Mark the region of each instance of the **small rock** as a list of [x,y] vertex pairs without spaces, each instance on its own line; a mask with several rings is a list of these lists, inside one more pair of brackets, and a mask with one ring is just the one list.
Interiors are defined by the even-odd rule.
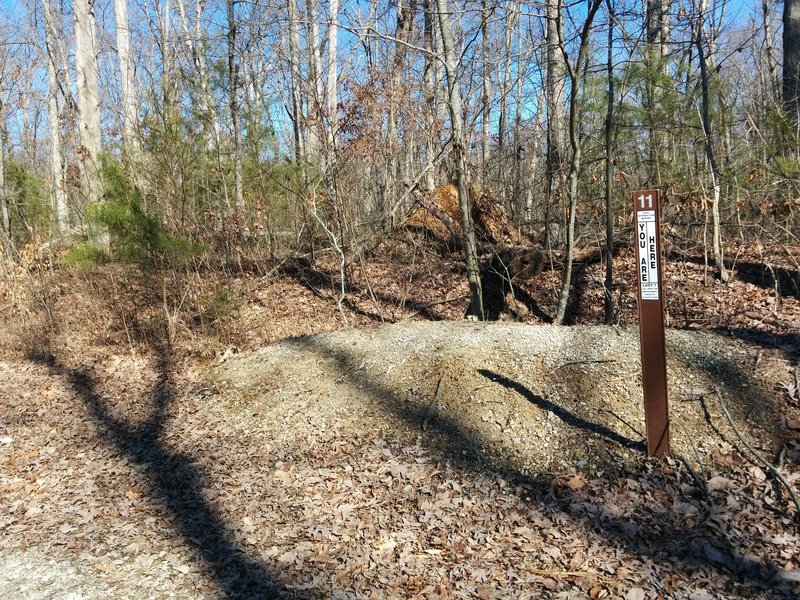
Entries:
[[732,484],[731,480],[721,476],[716,476],[711,478],[708,482],[708,487],[709,491],[718,491],[725,490],[730,488]]
[[645,591],[641,588],[635,587],[637,588],[631,588],[627,593],[624,600],[645,600],[646,596]]

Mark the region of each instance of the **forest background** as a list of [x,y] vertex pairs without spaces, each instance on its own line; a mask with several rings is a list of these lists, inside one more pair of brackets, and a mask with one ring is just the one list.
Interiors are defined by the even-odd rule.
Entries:
[[3,4],[0,67],[2,173],[0,191],[4,252],[15,260],[46,243],[61,263],[87,265],[119,260],[148,268],[268,271],[270,262],[292,256],[333,257],[342,307],[356,266],[404,223],[408,213],[443,183],[456,183],[461,207],[461,242],[473,314],[481,315],[480,245],[475,242],[468,188],[490,196],[564,274],[553,321],[561,322],[566,315],[575,246],[602,246],[605,266],[605,321],[614,321],[613,248],[630,237],[630,190],[658,187],[666,201],[663,218],[668,247],[712,262],[722,283],[730,278],[724,253],[763,252],[768,246],[794,267],[800,178],[798,104],[800,53],[797,3],[710,1],[672,2],[524,2],[417,0],[390,2],[300,2],[44,0]]
[[[0,0],[0,489],[8,509],[0,519],[0,594],[15,598],[69,591],[80,597],[409,597],[578,597],[797,598],[797,486],[800,457],[800,109],[800,5],[797,0],[581,1],[419,0]],[[661,192],[673,459],[644,459],[638,333],[623,327],[636,322],[638,296],[631,243],[632,191]],[[557,327],[459,322],[469,310],[474,316],[579,326]],[[515,259],[533,260],[511,295],[502,275]],[[484,310],[500,293],[504,311]]]

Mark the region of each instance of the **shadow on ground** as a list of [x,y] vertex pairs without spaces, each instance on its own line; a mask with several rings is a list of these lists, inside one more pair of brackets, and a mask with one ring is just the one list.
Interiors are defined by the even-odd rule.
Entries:
[[527,400],[541,409],[549,412],[562,420],[565,424],[597,435],[626,448],[643,452],[647,449],[644,442],[630,439],[600,424],[589,421],[575,414],[556,404],[538,396],[521,384],[489,370],[479,369],[480,374],[491,381],[518,393]]
[[800,361],[800,336],[796,333],[773,333],[751,328],[737,328],[725,327],[717,330],[718,332],[747,342],[756,344],[769,349],[776,349],[782,352],[786,358],[796,364]]
[[194,548],[197,556],[219,587],[225,598],[233,600],[255,600],[277,598],[312,598],[284,588],[278,583],[279,574],[246,553],[236,540],[233,532],[206,499],[204,475],[189,457],[167,447],[163,438],[170,403],[174,395],[170,372],[171,364],[169,348],[157,349],[159,379],[152,391],[150,413],[145,421],[131,424],[112,415],[109,401],[97,392],[95,382],[86,370],[66,368],[48,350],[40,350],[29,354],[28,358],[48,367],[53,374],[63,376],[78,397],[84,404],[102,439],[139,469],[146,477],[149,487],[147,497],[153,502],[160,504],[171,518],[175,531],[189,548]]
[[[586,502],[571,503],[555,496],[551,477],[542,475],[532,477],[506,465],[491,466],[482,459],[482,440],[475,439],[457,418],[441,414],[432,420],[427,435],[444,438],[445,444],[427,444],[431,454],[458,468],[471,473],[493,472],[511,482],[522,486],[528,495],[543,504],[555,502],[559,509],[584,526],[602,532],[611,543],[624,547],[627,551],[657,562],[669,563],[690,582],[700,569],[707,573],[718,571],[726,573],[736,585],[745,584],[750,590],[767,590],[771,597],[794,597],[786,584],[776,579],[777,565],[747,555],[747,544],[703,517],[696,526],[686,527],[684,515],[668,506],[642,504],[638,522],[636,517],[611,516],[615,511],[603,510],[602,504],[596,504],[597,510],[586,513]],[[424,409],[410,406],[392,386],[364,375],[357,367],[360,360],[341,347],[326,343],[324,338],[306,338],[304,348],[319,355],[321,362],[333,359],[345,383],[355,390],[365,391],[389,413],[405,421],[413,428],[418,428],[428,417]],[[611,448],[640,451],[645,445],[576,415],[556,403],[537,396],[523,386],[504,376],[487,370],[480,370],[481,375],[520,394],[530,402],[552,413],[568,425],[580,429],[585,435],[598,437]],[[689,485],[694,481],[678,469],[659,475],[672,489],[687,489],[686,495],[672,500],[694,505],[699,513],[709,518],[714,511],[714,504]],[[742,373],[728,373],[733,387],[744,377]],[[644,472],[628,471],[625,476],[632,478],[642,476]],[[716,365],[702,366],[719,377]],[[716,501],[724,504],[726,499],[720,496]]]
[[[800,273],[796,270],[777,266],[771,267],[765,263],[744,261],[734,263],[726,259],[725,263],[728,269],[735,269],[735,279],[766,289],[776,289],[781,296],[789,296],[800,297]],[[686,262],[703,266],[707,262],[702,256],[688,255],[678,251],[674,251],[667,254],[667,259]]]

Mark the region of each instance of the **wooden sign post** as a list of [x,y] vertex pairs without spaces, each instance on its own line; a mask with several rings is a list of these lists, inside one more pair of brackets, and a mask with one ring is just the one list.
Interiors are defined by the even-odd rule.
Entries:
[[670,451],[667,387],[661,252],[659,194],[657,189],[633,192],[635,239],[639,293],[638,298],[642,371],[648,456],[667,456]]

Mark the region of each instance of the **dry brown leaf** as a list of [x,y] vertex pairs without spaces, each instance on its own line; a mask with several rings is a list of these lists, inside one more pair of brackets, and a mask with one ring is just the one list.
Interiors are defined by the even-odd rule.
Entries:
[[583,474],[579,473],[574,474],[564,475],[556,477],[554,484],[556,487],[567,488],[573,491],[578,491],[582,489],[586,486],[586,480]]
[[712,451],[712,457],[717,463],[728,466],[734,466],[739,467],[747,463],[737,453],[732,451],[728,452],[721,452],[716,449]]

